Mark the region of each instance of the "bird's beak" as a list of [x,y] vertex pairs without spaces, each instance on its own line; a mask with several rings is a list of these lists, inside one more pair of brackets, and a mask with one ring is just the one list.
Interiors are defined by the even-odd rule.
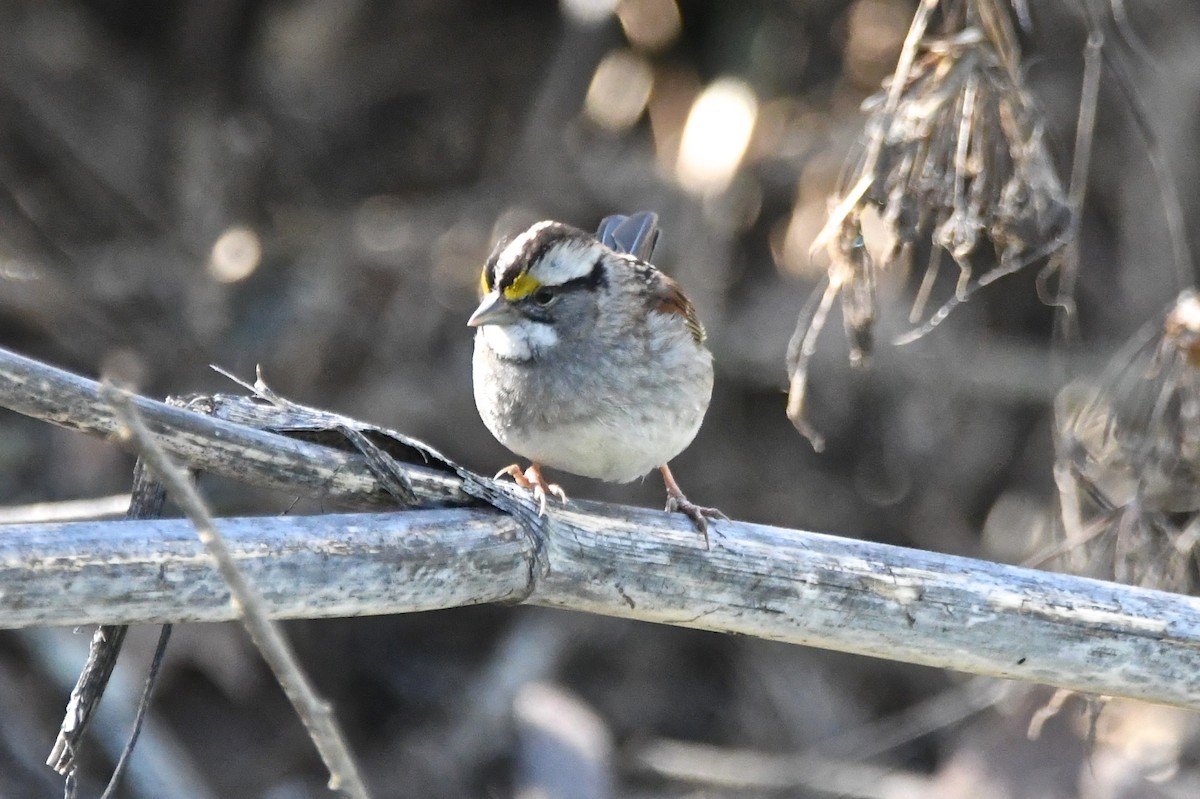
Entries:
[[509,324],[518,321],[520,316],[516,309],[505,301],[497,290],[485,295],[480,304],[472,314],[467,322],[468,326],[477,327],[490,324],[499,325]]

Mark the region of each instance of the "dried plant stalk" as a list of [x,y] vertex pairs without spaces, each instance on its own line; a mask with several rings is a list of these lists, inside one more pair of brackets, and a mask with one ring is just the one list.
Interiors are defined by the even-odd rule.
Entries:
[[1056,408],[1058,451],[1055,473],[1060,495],[1063,566],[1072,570],[1108,579],[1183,593],[1195,593],[1200,584],[1200,566],[1196,544],[1200,534],[1200,299],[1194,289],[1185,290],[1161,318],[1143,330],[1115,357],[1100,384],[1092,389],[1070,385],[1061,392]]
[[[1050,254],[1065,243],[1070,210],[1043,139],[1041,120],[1019,72],[1020,53],[1008,8],[996,0],[924,0],[917,10],[896,70],[884,92],[864,104],[870,114],[861,143],[847,165],[825,225],[813,244],[812,257],[823,254],[828,261],[827,282],[816,290],[826,298],[818,307],[828,307],[839,295],[853,366],[865,363],[870,354],[877,309],[876,273],[891,268],[905,249],[929,236],[933,251],[918,304],[922,306],[936,275],[940,251],[945,251],[960,269],[954,295],[932,313],[926,322],[898,341],[911,341],[932,329],[978,288]],[[808,362],[824,320],[823,314],[801,314],[789,353],[790,390],[788,416],[802,433],[817,442],[803,416]],[[889,240],[878,263],[869,254],[863,238],[863,216],[869,209],[880,214]]]

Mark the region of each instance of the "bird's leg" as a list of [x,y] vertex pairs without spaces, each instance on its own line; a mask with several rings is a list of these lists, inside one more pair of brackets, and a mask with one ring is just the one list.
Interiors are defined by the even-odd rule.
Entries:
[[554,496],[565,504],[568,500],[562,488],[557,484],[547,482],[542,474],[540,464],[532,463],[523,473],[518,464],[513,464],[498,472],[493,479],[498,479],[502,476],[509,475],[517,485],[524,489],[532,491],[534,498],[539,503],[539,516],[545,515],[548,496]]
[[524,473],[524,477],[533,487],[533,496],[539,503],[539,515],[545,515],[548,494],[554,496],[564,504],[568,501],[564,490],[557,484],[547,482],[542,474],[540,465],[532,462],[530,466]]
[[514,463],[501,470],[494,475],[493,480],[498,480],[502,477],[507,476],[511,477],[516,484],[522,488],[527,489],[531,489],[533,484],[526,478],[523,471],[518,464]]
[[665,464],[659,467],[665,483],[667,494],[666,511],[671,512],[681,512],[691,520],[695,528],[703,535],[706,548],[709,548],[708,527],[707,519],[729,519],[726,515],[716,508],[700,506],[688,500],[673,477],[668,465]]

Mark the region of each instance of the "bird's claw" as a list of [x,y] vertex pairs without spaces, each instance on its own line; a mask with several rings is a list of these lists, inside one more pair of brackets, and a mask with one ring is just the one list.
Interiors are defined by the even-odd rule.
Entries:
[[523,472],[518,464],[513,464],[498,472],[493,479],[498,479],[503,476],[510,476],[518,486],[531,492],[539,507],[538,516],[544,516],[547,508],[547,497],[552,496],[558,499],[565,505],[568,501],[567,496],[560,485],[547,482],[541,472],[540,467],[536,464],[532,464]]
[[547,508],[547,495],[555,496],[562,504],[567,504],[567,498],[563,489],[558,484],[544,483],[533,485],[533,495],[539,504],[539,516],[544,516]]
[[671,512],[681,512],[691,520],[695,529],[703,535],[706,550],[711,548],[708,534],[708,519],[726,519],[730,518],[716,508],[701,506],[690,501],[679,487],[668,465],[664,464],[659,469],[663,477],[667,493],[666,511]]
[[665,509],[669,512],[680,512],[689,518],[698,532],[703,535],[706,549],[710,548],[708,533],[708,519],[717,519],[728,520],[728,516],[716,508],[697,505],[689,500],[681,493],[669,493]]

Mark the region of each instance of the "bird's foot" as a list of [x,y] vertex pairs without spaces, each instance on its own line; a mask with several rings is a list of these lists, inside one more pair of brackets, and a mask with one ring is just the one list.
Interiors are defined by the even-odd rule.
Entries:
[[708,533],[708,519],[726,519],[730,518],[717,508],[697,505],[689,500],[679,487],[668,467],[665,465],[659,468],[663,476],[667,492],[666,511],[671,512],[681,512],[691,520],[695,529],[703,535],[706,550],[710,548]]
[[567,497],[561,486],[546,481],[538,464],[532,464],[523,472],[518,464],[513,464],[498,472],[493,479],[497,479],[506,475],[511,477],[517,485],[524,489],[531,491],[539,506],[539,516],[545,516],[548,496],[554,496],[563,503],[567,503]]
[[706,549],[711,548],[708,534],[708,519],[726,519],[730,518],[717,508],[702,506],[696,504],[687,499],[686,495],[680,494],[676,495],[668,493],[666,508],[667,512],[680,512],[689,518],[698,532],[702,534]]

